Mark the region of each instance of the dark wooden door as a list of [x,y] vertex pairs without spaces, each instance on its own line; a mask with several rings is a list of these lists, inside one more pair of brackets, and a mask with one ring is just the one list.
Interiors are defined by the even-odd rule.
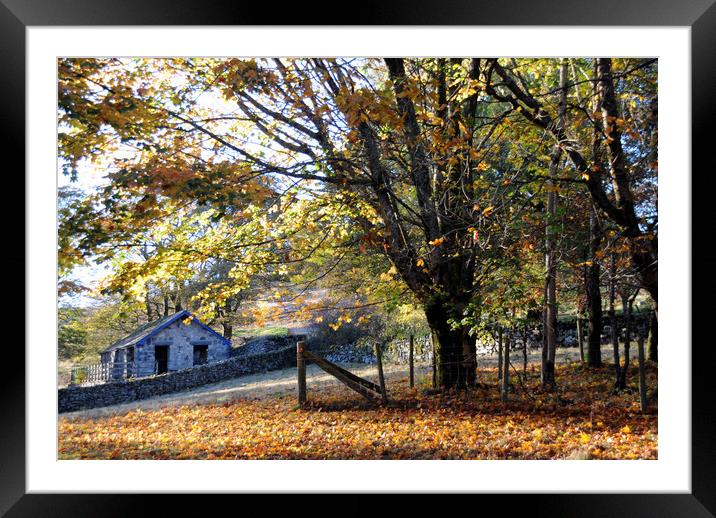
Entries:
[[168,372],[169,346],[165,345],[156,345],[155,348],[156,374],[162,374]]

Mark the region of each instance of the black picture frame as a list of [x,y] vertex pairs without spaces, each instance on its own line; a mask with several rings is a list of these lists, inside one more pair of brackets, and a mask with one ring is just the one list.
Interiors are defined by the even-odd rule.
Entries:
[[[683,1],[655,0],[530,0],[502,0],[438,2],[434,0],[406,2],[368,1],[357,5],[353,13],[340,14],[337,3],[284,4],[274,9],[261,2],[210,0],[199,2],[191,0],[0,0],[0,89],[2,145],[7,157],[25,147],[25,49],[25,30],[28,26],[141,25],[266,25],[302,24],[311,25],[454,25],[691,26],[692,120],[692,209],[709,206],[708,199],[714,185],[713,159],[716,79],[716,0]],[[547,494],[473,495],[467,505],[482,513],[497,503],[511,514],[530,516],[559,516],[704,517],[716,515],[716,415],[711,383],[714,354],[706,335],[697,347],[692,347],[692,385],[692,492],[688,494]],[[0,445],[0,513],[10,517],[33,516],[114,516],[143,515],[153,512],[151,503],[161,498],[162,514],[191,512],[196,505],[206,511],[209,497],[214,512],[220,512],[226,498],[218,502],[219,495],[202,495],[199,500],[171,494],[171,498],[149,495],[25,494],[25,362],[23,349],[5,344],[5,364],[14,366],[2,374]],[[713,287],[709,254],[697,257],[692,246],[692,278],[711,281],[697,283],[696,289],[708,297]],[[365,504],[366,495],[348,495],[341,499],[341,514],[372,512],[374,504]],[[692,291],[692,320],[694,327],[708,321],[711,305]],[[692,210],[692,236],[713,235],[709,218],[697,218]],[[423,495],[402,499],[401,514],[411,514],[414,509],[426,510]],[[11,257],[11,269],[24,270],[26,278],[32,274],[24,265],[22,252]],[[265,497],[242,495],[242,507],[265,504]],[[272,513],[297,505],[295,499],[283,504],[271,497]],[[21,176],[6,169],[7,178],[13,174],[20,190],[25,191]],[[23,229],[15,225],[15,243],[24,242]],[[18,152],[19,162],[14,171],[24,170],[24,157]],[[19,301],[14,295],[12,312],[16,315]],[[669,345],[688,349],[690,343]],[[699,221],[707,220],[704,227],[697,230]],[[691,342],[697,344],[697,333]]]

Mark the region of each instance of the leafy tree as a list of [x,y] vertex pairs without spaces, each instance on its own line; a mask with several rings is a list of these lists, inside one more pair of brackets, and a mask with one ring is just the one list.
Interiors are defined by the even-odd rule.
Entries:
[[61,307],[58,312],[58,355],[60,359],[72,359],[83,352],[87,343],[87,333],[82,324],[83,312],[81,309],[68,307]]
[[[621,228],[629,243],[631,260],[639,276],[641,285],[647,290],[655,305],[658,299],[658,277],[656,224],[655,217],[647,212],[640,217],[639,200],[634,191],[640,180],[648,182],[656,173],[656,137],[655,126],[657,109],[656,86],[651,75],[645,74],[644,70],[655,66],[656,60],[641,60],[634,64],[624,61],[630,67],[615,76],[611,58],[594,59],[594,76],[588,80],[594,84],[594,110],[587,104],[578,107],[595,133],[594,148],[605,150],[603,160],[600,152],[594,153],[591,162],[578,138],[579,132],[562,127],[524,81],[499,63],[496,58],[491,61],[488,91],[498,99],[509,103],[533,124],[549,132],[566,153],[577,171],[582,177],[597,208]],[[634,90],[619,88],[615,83],[618,76],[637,83],[640,87],[635,95]],[[576,128],[584,124],[584,120],[575,119]]]
[[[149,288],[185,283],[221,264],[222,276],[205,276],[201,288],[190,297],[208,314],[219,318],[257,274],[299,280],[308,286],[332,273],[352,271],[349,264],[361,264],[357,271],[378,273],[368,290],[355,293],[354,306],[375,303],[378,294],[407,293],[421,307],[436,344],[441,387],[465,387],[475,383],[475,339],[472,321],[490,299],[516,305],[520,297],[507,297],[493,280],[527,266],[536,228],[544,230],[544,216],[536,218],[545,181],[553,189],[564,182],[586,187],[597,207],[623,229],[642,283],[656,299],[655,227],[645,230],[636,209],[651,202],[653,134],[644,115],[649,94],[626,113],[615,101],[628,99],[634,89],[652,91],[651,63],[624,61],[624,69],[615,75],[609,62],[597,59],[593,85],[602,116],[597,122],[578,81],[560,87],[566,73],[554,60],[439,59],[62,59],[59,64],[60,157],[64,172],[74,178],[90,160],[107,168],[108,185],[95,194],[71,200],[60,216],[61,267],[66,270],[86,260],[119,261],[109,287],[142,300]],[[602,175],[600,162],[587,159],[579,140],[592,139],[608,155]],[[560,149],[576,168],[572,173],[557,176],[549,152]],[[565,112],[569,124],[562,127],[554,116],[565,88],[576,89]],[[645,181],[637,192],[626,167],[638,168]],[[147,241],[158,243],[145,258],[140,253]],[[589,63],[584,60],[572,65],[573,75]]]

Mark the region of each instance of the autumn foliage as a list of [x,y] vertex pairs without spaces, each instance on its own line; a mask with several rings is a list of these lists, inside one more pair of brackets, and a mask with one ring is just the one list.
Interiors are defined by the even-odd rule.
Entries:
[[[480,371],[481,388],[469,391],[430,396],[423,395],[422,388],[409,389],[404,376],[388,378],[392,404],[384,407],[372,407],[344,387],[336,385],[312,391],[309,380],[309,408],[298,408],[294,394],[257,399],[239,399],[224,403],[174,406],[91,419],[81,417],[61,418],[59,426],[59,459],[657,459],[657,417],[654,409],[645,414],[640,414],[637,396],[630,392],[613,393],[609,368],[591,371],[574,362],[557,368],[562,387],[558,395],[540,391],[538,377],[533,373],[522,388],[518,383],[508,404],[501,403],[496,386],[496,369]],[[647,378],[653,383],[656,376],[655,367],[650,367]]]

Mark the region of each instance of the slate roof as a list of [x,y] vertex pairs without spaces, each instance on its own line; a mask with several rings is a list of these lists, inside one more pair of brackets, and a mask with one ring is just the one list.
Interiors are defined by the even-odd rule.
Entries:
[[197,318],[192,315],[189,311],[184,310],[171,315],[165,316],[141,326],[131,333],[103,350],[102,353],[109,352],[121,348],[135,345],[150,337],[176,321],[184,318],[191,317],[193,321],[215,335],[219,336],[222,340],[227,341],[223,336],[204,324]]

